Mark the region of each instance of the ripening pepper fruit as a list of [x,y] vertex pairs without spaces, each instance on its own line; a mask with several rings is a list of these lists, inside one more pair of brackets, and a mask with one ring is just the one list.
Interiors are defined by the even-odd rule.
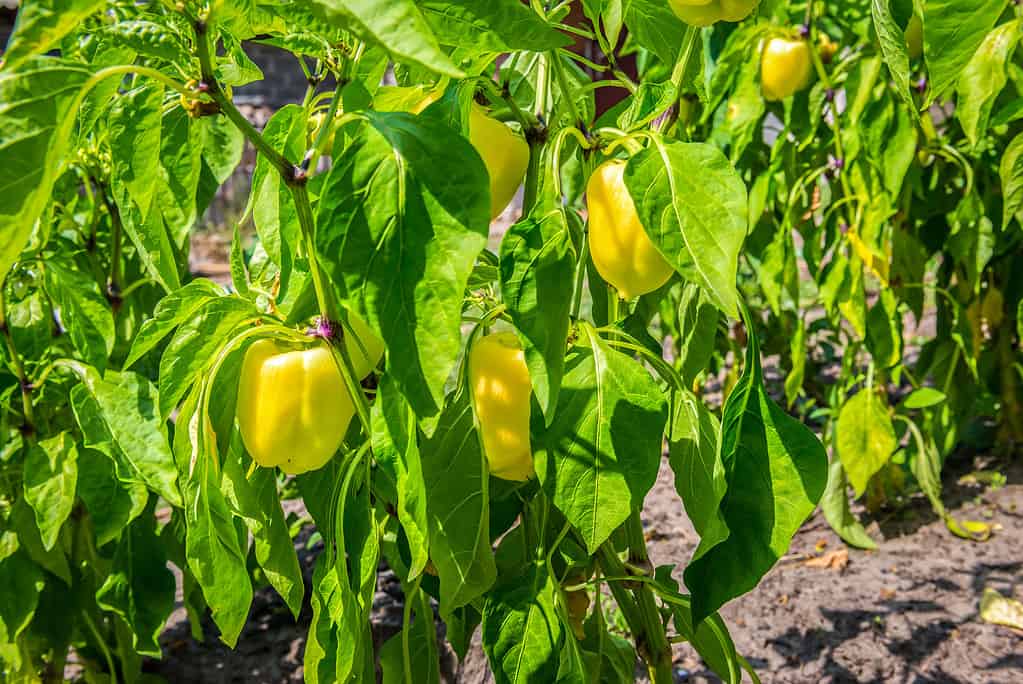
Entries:
[[261,339],[249,346],[243,361],[239,385],[236,414],[243,443],[256,464],[267,468],[277,467],[289,474],[298,474],[321,468],[332,458],[340,446],[355,411],[352,399],[329,349],[323,344],[302,351],[280,346],[275,340]]
[[905,36],[909,57],[912,59],[918,59],[923,53],[923,25],[922,20],[919,14],[914,13],[907,24],[905,31]]
[[635,206],[624,182],[625,160],[610,160],[600,165],[591,176],[587,184],[586,198],[589,224],[588,238],[591,257],[597,270],[606,281],[615,287],[622,299],[629,300],[657,289],[670,279],[673,269],[647,235],[638,217]]
[[566,609],[571,627],[577,639],[581,641],[585,638],[584,622],[590,605],[590,598],[588,592],[584,589],[580,589],[575,591],[565,591],[565,595]]
[[469,377],[477,420],[490,473],[499,478],[516,481],[526,481],[535,475],[529,432],[531,383],[522,348],[514,332],[500,332],[480,338],[472,346],[469,359]]
[[479,105],[472,103],[469,120],[469,140],[483,160],[489,176],[491,196],[491,218],[496,218],[510,202],[525,177],[529,161],[529,148],[524,138],[500,121],[487,115]]
[[685,22],[693,26],[704,27],[709,26],[719,21],[738,22],[749,16],[759,3],[759,0],[668,0],[670,7],[676,15]]
[[807,41],[800,39],[791,39],[780,37],[775,37],[768,40],[763,50],[761,61],[761,87],[764,98],[770,101],[782,100],[805,88],[810,82],[812,75],[812,65],[810,47]]

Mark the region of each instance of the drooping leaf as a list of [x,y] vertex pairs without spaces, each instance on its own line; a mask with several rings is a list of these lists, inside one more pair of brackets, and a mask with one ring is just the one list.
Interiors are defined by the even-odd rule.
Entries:
[[145,321],[132,341],[132,345],[123,367],[128,368],[154,348],[177,327],[190,318],[198,309],[209,301],[225,294],[222,288],[209,280],[200,278],[192,281],[181,288],[166,295],[157,305],[151,318]]
[[548,424],[553,417],[563,374],[569,324],[576,257],[564,211],[555,209],[541,216],[526,218],[512,226],[502,240],[500,270],[502,295],[522,343],[533,387]]
[[538,14],[529,7],[515,0],[491,0],[485,3],[474,0],[420,0],[417,5],[441,45],[470,47],[479,52],[505,53],[520,50],[541,52],[567,46],[572,42],[543,21]]
[[688,392],[679,392],[675,398],[674,414],[669,435],[669,461],[675,476],[675,488],[683,502],[687,513],[699,535],[703,538],[728,535],[720,514],[720,503],[727,490],[726,476],[718,448],[719,422],[712,412],[696,397]]
[[79,28],[82,21],[95,12],[104,4],[104,0],[34,0],[20,4],[13,33],[9,39],[3,56],[2,69],[9,72],[16,69],[31,57],[45,53],[60,42],[63,37]]
[[827,487],[821,500],[821,508],[831,528],[847,543],[858,548],[869,549],[876,549],[877,545],[864,528],[851,512],[847,490],[848,481],[841,461],[836,458],[830,463]]
[[787,414],[769,398],[763,383],[759,346],[755,330],[744,310],[748,342],[745,365],[741,377],[729,395],[723,411],[720,449],[728,484],[719,513],[729,532],[728,538],[702,539],[685,571],[685,582],[693,596],[693,623],[698,624],[729,600],[752,589],[787,549],[793,535],[814,510],[824,491],[827,479],[827,455],[821,442],[807,427]]
[[426,492],[444,491],[445,496],[428,496],[426,504],[429,529],[430,554],[440,581],[440,607],[442,616],[446,616],[484,594],[493,584],[497,573],[493,554],[490,547],[489,494],[489,474],[466,390],[451,398],[445,407],[432,437],[421,445],[423,474]]
[[443,389],[459,352],[462,298],[474,261],[485,244],[489,219],[489,202],[485,166],[467,141],[436,120],[402,113],[367,113],[368,121],[331,171],[321,193],[316,240],[320,259],[343,294],[346,305],[362,317],[383,339],[388,350],[388,369],[420,419],[436,414],[443,400]]
[[113,350],[116,332],[109,303],[92,276],[71,268],[54,258],[47,263],[45,288],[53,303],[58,307],[61,321],[77,351],[86,362],[102,371],[106,368],[107,359]]
[[74,112],[82,96],[83,87],[92,75],[91,70],[80,63],[51,58],[28,59],[17,71],[0,72],[0,155],[5,161],[0,167],[0,187],[4,188],[4,200],[0,205],[0,222],[5,227],[0,233],[0,277],[5,277],[23,249],[48,198],[66,150],[74,120]]
[[923,106],[928,106],[938,97],[943,95],[957,80],[987,35],[994,26],[1006,5],[1008,0],[928,0],[923,8],[923,46],[929,79],[928,92]]
[[959,95],[956,108],[956,116],[963,125],[963,129],[971,143],[976,146],[987,131],[989,119],[996,99],[1008,81],[1008,61],[1019,42],[1022,23],[1018,19],[998,26],[984,37],[983,41],[963,70],[957,88]]

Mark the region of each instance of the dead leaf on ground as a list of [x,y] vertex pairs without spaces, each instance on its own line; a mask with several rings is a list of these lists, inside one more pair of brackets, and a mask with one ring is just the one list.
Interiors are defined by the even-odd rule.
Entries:
[[880,595],[883,600],[890,600],[894,599],[896,595],[896,591],[893,589],[885,588],[881,588]]
[[997,591],[991,588],[985,588],[980,601],[980,618],[987,622],[1008,627],[1019,630],[1023,630],[1023,603],[1017,600],[1003,596]]
[[807,567],[838,570],[844,569],[849,564],[849,557],[847,548],[844,548],[829,552],[821,556],[804,561],[804,565]]

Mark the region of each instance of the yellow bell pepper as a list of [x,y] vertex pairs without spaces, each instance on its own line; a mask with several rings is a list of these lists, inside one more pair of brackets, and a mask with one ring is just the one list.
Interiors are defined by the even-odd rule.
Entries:
[[502,332],[480,338],[472,346],[469,358],[469,378],[477,421],[490,473],[499,478],[516,481],[525,481],[534,476],[533,459],[529,431],[531,383],[522,348],[513,332]]
[[298,474],[322,468],[334,455],[340,446],[355,411],[352,399],[329,349],[323,344],[304,350],[293,350],[280,346],[275,340],[261,339],[250,345],[243,360],[239,385],[236,414],[243,443],[256,464],[265,467],[279,467],[287,474]]
[[604,163],[596,169],[588,181],[586,199],[589,218],[589,248],[596,269],[605,280],[616,288],[622,299],[631,299],[657,289],[669,280],[674,269],[661,254],[646,233],[638,217],[635,206],[624,181],[625,161],[612,160]]

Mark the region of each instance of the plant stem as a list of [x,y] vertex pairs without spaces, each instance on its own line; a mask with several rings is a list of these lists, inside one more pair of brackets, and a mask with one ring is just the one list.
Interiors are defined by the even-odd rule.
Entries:
[[[647,585],[641,582],[629,592],[622,584],[609,582],[608,585],[634,636],[638,652],[647,664],[649,674],[653,684],[671,684],[673,681],[671,648],[651,590]],[[628,570],[611,547],[605,543],[599,549],[599,561],[606,577],[620,577],[628,574]]]
[[221,89],[214,74],[213,65],[207,31],[207,24],[201,20],[194,24],[198,57],[200,62],[201,77],[209,95],[220,108],[222,113],[234,124],[253,145],[259,153],[265,156],[287,182],[293,182],[298,169],[268,143]]
[[[411,591],[405,594],[405,602],[403,618],[402,641],[402,650],[405,680],[406,684],[414,684],[411,665],[410,638],[410,629],[412,606],[412,599],[418,596],[419,589],[423,574],[419,574],[414,581]],[[424,619],[423,615],[418,615],[417,619]]]
[[17,351],[8,323],[6,300],[6,293],[4,287],[6,283],[1,283],[0,288],[0,333],[4,338],[11,364],[20,384],[24,422],[20,430],[27,445],[35,444],[35,428],[32,399],[32,384],[27,375],[21,358]]
[[97,189],[111,217],[112,237],[112,247],[110,269],[107,284],[107,295],[113,310],[116,315],[122,296],[121,288],[122,272],[122,255],[123,225],[118,207],[110,199],[105,185],[99,184]]

